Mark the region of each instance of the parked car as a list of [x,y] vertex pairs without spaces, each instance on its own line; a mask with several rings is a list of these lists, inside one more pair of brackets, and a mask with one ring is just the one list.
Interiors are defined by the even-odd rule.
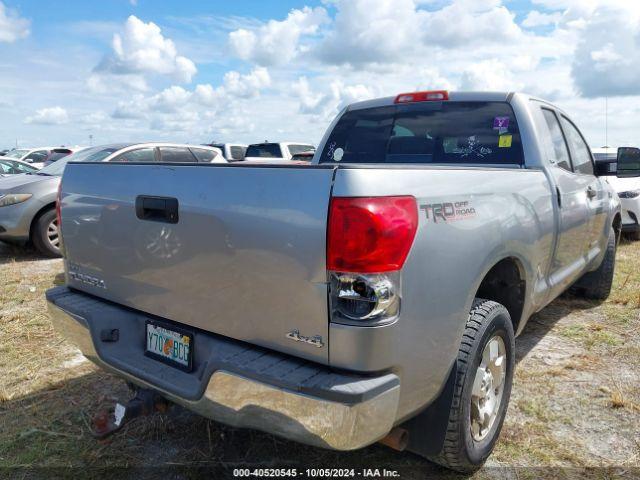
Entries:
[[11,150],[9,149],[0,149],[0,156],[3,156]]
[[224,143],[219,143],[213,142],[206,145],[220,149],[225,159],[229,162],[242,161],[245,157],[245,153],[247,149],[247,145],[240,144]]
[[28,163],[37,168],[41,168],[51,160],[61,158],[72,153],[75,150],[65,147],[39,147],[41,148],[19,149],[14,149],[10,151],[2,158],[16,159]]
[[[634,240],[640,240],[640,179],[636,178],[629,178],[607,177],[607,180],[612,186],[617,193],[621,201],[622,213],[622,231]],[[617,149],[607,148],[602,148],[593,150],[596,163],[600,164],[610,171],[616,171],[617,153]]]
[[264,161],[268,160],[272,162],[285,161],[291,160],[294,155],[304,152],[310,151],[315,151],[315,146],[308,144],[286,142],[278,143],[264,142],[266,143],[253,144],[248,146],[245,156],[245,161],[252,161],[256,160],[260,161]]
[[[620,203],[609,184],[595,175],[593,157],[580,131],[566,113],[550,103],[519,93],[450,93],[441,91],[411,93],[353,104],[343,110],[324,136],[312,168],[296,163],[219,168],[141,166],[133,170],[102,164],[69,164],[59,197],[67,285],[46,292],[52,319],[59,332],[80,348],[86,357],[139,387],[135,403],[116,406],[106,434],[136,414],[129,407],[163,397],[210,418],[236,426],[254,428],[320,447],[351,451],[382,439],[394,448],[411,450],[455,470],[470,471],[479,467],[492,452],[507,410],[515,365],[514,335],[521,333],[529,318],[572,285],[577,294],[601,300],[609,295],[621,222]],[[623,150],[616,166],[623,175],[638,175],[640,150]],[[279,144],[250,145],[257,154]]]
[[27,163],[19,160],[4,159],[0,159],[0,177],[11,175],[27,173],[34,172],[38,170],[38,169]]
[[0,240],[17,243],[31,241],[42,254],[53,257],[59,256],[59,233],[55,210],[55,200],[61,177],[69,161],[88,162],[118,162],[155,163],[160,162],[183,163],[226,163],[219,149],[210,147],[163,143],[147,143],[145,144],[114,144],[83,149],[35,172],[24,175],[16,175],[0,179]]

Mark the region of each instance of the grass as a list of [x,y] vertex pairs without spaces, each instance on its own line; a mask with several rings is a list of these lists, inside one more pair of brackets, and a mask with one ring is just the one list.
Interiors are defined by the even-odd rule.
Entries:
[[[180,409],[132,421],[118,434],[105,441],[94,440],[88,427],[91,416],[102,406],[129,395],[125,384],[113,376],[97,369],[53,331],[46,312],[43,292],[60,281],[61,261],[43,259],[22,250],[0,250],[0,329],[3,335],[0,354],[0,467],[47,467],[76,466],[84,469],[111,466],[131,467],[160,464],[178,466],[255,464],[260,466],[307,465],[338,466],[356,465],[378,468],[394,466],[403,472],[402,478],[423,478],[428,474],[452,476],[410,453],[399,454],[378,444],[352,453],[330,452],[292,443],[263,433],[222,426]],[[640,243],[623,242],[619,248],[614,289],[609,299],[601,304],[563,295],[533,318],[517,342],[518,360],[511,402],[501,437],[487,466],[474,477],[493,478],[500,467],[519,467],[517,478],[563,477],[618,478],[640,471],[640,456]]]

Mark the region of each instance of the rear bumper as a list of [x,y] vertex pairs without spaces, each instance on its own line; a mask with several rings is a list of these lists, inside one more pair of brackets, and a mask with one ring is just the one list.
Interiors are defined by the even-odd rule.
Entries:
[[[189,374],[144,356],[144,325],[149,316],[63,287],[57,287],[46,292],[51,319],[57,331],[80,348],[83,354],[98,365],[140,386],[156,390],[168,399],[205,417],[235,426],[258,429],[309,445],[340,450],[351,450],[371,444],[387,434],[395,423],[400,390],[399,379],[395,374],[389,373],[372,377],[332,370],[327,367],[202,331],[194,331],[194,369]],[[116,343],[100,341],[100,331],[119,329],[119,339]]]

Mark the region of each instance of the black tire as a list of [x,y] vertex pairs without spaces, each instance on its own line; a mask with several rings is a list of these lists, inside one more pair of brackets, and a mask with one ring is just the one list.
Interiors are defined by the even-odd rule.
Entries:
[[[459,350],[457,361],[457,375],[444,444],[440,454],[429,459],[447,468],[464,473],[470,473],[480,468],[491,453],[498,438],[503,424],[510,396],[515,362],[515,344],[513,327],[509,313],[504,306],[496,302],[477,298],[473,303]],[[506,369],[501,400],[493,424],[489,427],[483,439],[477,441],[472,434],[472,391],[476,375],[486,345],[494,336],[499,336],[504,342],[506,358]]]
[[625,235],[631,240],[636,241],[640,241],[640,230],[638,231],[629,232]]
[[572,288],[572,292],[576,295],[591,299],[599,300],[603,300],[607,299],[611,291],[614,275],[617,241],[615,229],[611,228],[604,258],[597,270],[584,274]]
[[57,225],[55,209],[50,209],[41,214],[35,221],[32,231],[32,242],[38,251],[45,256],[53,258],[60,257],[62,256],[60,250],[53,245],[49,237],[49,227],[53,224]]

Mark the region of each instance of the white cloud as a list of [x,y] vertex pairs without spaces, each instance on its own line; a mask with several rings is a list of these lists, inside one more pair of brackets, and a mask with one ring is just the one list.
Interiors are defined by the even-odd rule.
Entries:
[[181,83],[189,83],[197,71],[195,64],[188,58],[178,55],[177,50],[173,41],[163,36],[160,28],[153,22],[146,23],[132,15],[126,21],[122,32],[114,34],[112,42],[112,52],[104,57],[100,64],[95,68],[95,72],[101,74],[127,75],[148,73],[153,74],[166,75]]
[[7,8],[1,0],[0,2],[0,42],[12,43],[19,39],[27,37],[30,33],[30,20],[20,17],[18,13],[15,10]]
[[527,28],[534,28],[543,26],[552,25],[559,23],[562,19],[562,14],[558,12],[550,13],[542,13],[536,10],[531,10],[527,15],[521,25]]
[[229,33],[229,45],[232,52],[240,58],[265,66],[286,64],[300,51],[305,49],[298,44],[301,35],[315,34],[321,25],[327,22],[328,18],[326,10],[321,7],[312,8],[306,6],[301,10],[295,9],[290,12],[284,21],[271,20],[257,29],[250,30],[242,28]]
[[235,71],[227,72],[221,85],[217,87],[207,84],[199,84],[192,90],[188,90],[180,86],[173,85],[153,95],[136,94],[129,100],[119,102],[112,114],[113,118],[129,120],[147,120],[151,129],[160,130],[171,128],[178,128],[180,122],[180,130],[191,128],[197,128],[198,123],[212,114],[221,113],[219,120],[224,121],[228,113],[237,104],[252,100],[259,96],[262,90],[270,85],[271,80],[268,70],[262,67],[257,67],[247,74],[241,74]]
[[465,68],[461,76],[460,87],[461,90],[491,91],[514,91],[521,90],[524,85],[514,80],[510,69],[503,63],[494,59],[472,64]]
[[69,119],[67,111],[63,108],[59,106],[55,106],[53,107],[43,108],[36,111],[34,115],[29,116],[25,119],[25,123],[30,124],[53,125],[59,125],[68,123]]
[[572,67],[572,75],[579,92],[587,97],[626,95],[640,95],[640,25],[640,8],[635,4],[630,3],[619,6],[608,6],[599,8],[587,20],[581,32]]

